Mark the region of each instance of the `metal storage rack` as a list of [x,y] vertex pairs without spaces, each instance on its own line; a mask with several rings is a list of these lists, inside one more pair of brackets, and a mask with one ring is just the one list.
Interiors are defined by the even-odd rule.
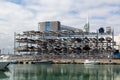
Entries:
[[72,54],[79,54],[79,58],[83,58],[87,57],[87,58],[94,55],[95,57],[96,53],[98,57],[101,58],[107,58],[107,56],[111,56],[113,51],[114,51],[114,32],[108,33],[98,33],[100,32],[94,33],[86,33],[82,32],[64,31],[49,31],[45,32],[35,31],[26,31],[21,34],[19,34],[15,33],[14,50],[16,55],[16,53],[34,54],[37,54],[47,56],[49,57],[49,54],[51,57],[54,53],[54,55],[59,55],[63,57],[63,56],[65,57]]

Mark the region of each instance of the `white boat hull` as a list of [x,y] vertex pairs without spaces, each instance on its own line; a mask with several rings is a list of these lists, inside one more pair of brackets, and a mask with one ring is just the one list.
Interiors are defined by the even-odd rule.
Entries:
[[83,63],[86,64],[100,64],[100,62],[98,61],[91,61],[87,60]]
[[11,62],[4,61],[0,61],[0,70],[4,70],[9,64]]

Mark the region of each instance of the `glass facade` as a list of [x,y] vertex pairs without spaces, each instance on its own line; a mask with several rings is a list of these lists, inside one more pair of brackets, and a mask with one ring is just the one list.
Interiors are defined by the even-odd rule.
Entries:
[[[45,22],[45,30],[46,32],[50,31],[50,22]],[[51,37],[50,36],[48,33],[46,36],[47,39]]]
[[60,22],[58,20],[58,31],[61,31]]
[[50,31],[50,22],[46,22],[45,25],[45,31]]

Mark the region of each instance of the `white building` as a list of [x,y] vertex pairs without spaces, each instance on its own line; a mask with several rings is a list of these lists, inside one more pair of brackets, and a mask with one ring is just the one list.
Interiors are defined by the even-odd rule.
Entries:
[[115,48],[119,50],[120,52],[120,35],[116,36],[114,36],[114,40],[116,43],[116,44]]

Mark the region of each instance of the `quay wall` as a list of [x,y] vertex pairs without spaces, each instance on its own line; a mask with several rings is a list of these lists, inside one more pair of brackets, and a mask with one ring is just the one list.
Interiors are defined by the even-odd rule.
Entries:
[[47,61],[53,61],[53,63],[58,64],[65,64],[63,63],[69,64],[74,63],[79,64],[83,64],[85,60],[91,60],[89,61],[94,60],[101,62],[99,63],[102,64],[107,64],[111,63],[120,64],[120,59],[44,59],[36,61],[35,60],[21,59],[16,60],[20,63],[24,63],[22,64],[26,63],[30,64],[29,63],[31,64],[35,62],[37,62],[44,61],[42,62]]
[[106,64],[113,63],[120,64],[120,59],[55,59],[57,60],[53,60],[53,62],[58,63],[76,63],[80,64],[84,63],[85,60],[94,60],[98,61],[102,64]]

